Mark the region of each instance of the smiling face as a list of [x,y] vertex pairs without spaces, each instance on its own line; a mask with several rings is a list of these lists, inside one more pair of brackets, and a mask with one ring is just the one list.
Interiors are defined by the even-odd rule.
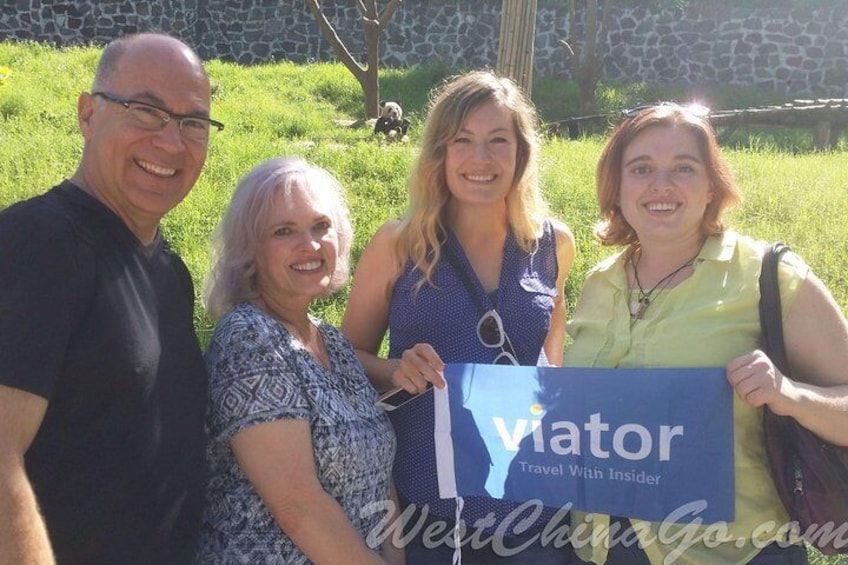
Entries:
[[339,252],[339,235],[333,221],[332,205],[328,200],[294,185],[291,190],[277,189],[268,221],[262,232],[256,258],[258,294],[268,303],[298,305],[305,308],[314,299],[326,295],[330,292]]
[[655,126],[647,129],[637,135],[624,150],[621,168],[621,182],[619,196],[619,206],[624,217],[633,228],[643,244],[651,240],[682,242],[702,239],[701,227],[705,210],[713,195],[703,156],[694,135],[683,127]]
[[516,168],[518,144],[511,112],[505,108],[494,103],[487,103],[469,113],[459,130],[447,143],[445,162],[445,175],[448,188],[453,198],[458,202],[479,205],[503,203],[513,184]]
[[[175,120],[171,120],[160,132],[140,128],[121,105],[83,93],[78,102],[79,121],[85,142],[82,163],[74,179],[118,215],[142,241],[149,241],[154,235],[162,217],[184,199],[198,178],[207,154],[207,143],[187,140],[182,136]],[[118,98],[146,102],[177,114],[209,116],[210,92],[208,80],[195,55],[183,44],[172,38],[160,36],[144,36],[130,43],[112,72],[96,88]]]

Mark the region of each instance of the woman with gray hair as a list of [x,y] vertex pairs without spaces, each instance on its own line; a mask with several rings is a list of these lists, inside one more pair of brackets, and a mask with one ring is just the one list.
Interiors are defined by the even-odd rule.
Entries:
[[205,295],[207,309],[218,322],[206,355],[210,378],[210,404],[207,417],[210,470],[199,563],[378,563],[403,561],[402,551],[387,547],[381,552],[376,528],[384,512],[366,511],[371,504],[389,501],[395,441],[388,419],[373,405],[377,397],[349,343],[336,328],[309,314],[311,302],[341,288],[348,278],[352,229],[341,186],[328,172],[297,157],[271,159],[257,166],[240,181],[215,238],[215,256]]

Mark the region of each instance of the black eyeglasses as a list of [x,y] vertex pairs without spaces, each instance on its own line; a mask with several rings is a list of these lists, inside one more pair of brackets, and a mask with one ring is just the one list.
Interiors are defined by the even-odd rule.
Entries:
[[501,352],[495,358],[493,364],[504,365],[519,365],[514,349],[504,328],[502,319],[496,310],[492,309],[487,312],[482,316],[477,325],[477,335],[479,340],[484,346],[492,348],[500,348]]
[[126,100],[104,92],[92,92],[91,95],[100,97],[110,102],[123,106],[135,124],[142,129],[153,131],[162,131],[171,120],[175,120],[183,137],[192,141],[207,142],[212,132],[224,130],[224,124],[213,119],[196,116],[177,114],[148,103],[132,100]]
[[698,103],[680,104],[673,102],[666,101],[652,104],[648,104],[640,105],[630,108],[621,111],[621,119],[629,119],[637,116],[646,110],[667,106],[668,107],[676,107],[696,117],[704,119],[708,118],[711,112],[709,108]]

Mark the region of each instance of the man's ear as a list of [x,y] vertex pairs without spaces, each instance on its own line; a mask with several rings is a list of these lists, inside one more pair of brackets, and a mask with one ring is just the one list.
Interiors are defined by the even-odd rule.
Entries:
[[86,92],[82,92],[78,98],[78,121],[80,129],[84,139],[88,139],[92,128],[91,120],[94,113],[94,96]]

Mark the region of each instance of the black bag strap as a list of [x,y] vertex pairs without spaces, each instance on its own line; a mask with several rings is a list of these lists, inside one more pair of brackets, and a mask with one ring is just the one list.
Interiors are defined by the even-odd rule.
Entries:
[[760,290],[759,312],[763,343],[763,348],[777,368],[785,375],[789,376],[789,364],[785,348],[782,319],[782,312],[778,281],[778,265],[781,257],[785,252],[790,251],[789,247],[780,242],[775,242],[766,251],[763,257],[759,282]]
[[482,316],[488,312],[491,308],[486,308],[467,271],[462,265],[459,259],[452,249],[449,241],[445,241],[441,248],[442,253],[447,261],[449,262],[459,276],[471,298],[475,301]]
[[[791,249],[780,242],[775,242],[764,252],[759,283],[760,289],[759,309],[762,340],[762,348],[780,372],[789,377],[789,365],[785,347],[782,318],[782,309],[779,291],[778,274],[778,267],[781,256]],[[787,418],[775,415],[766,405],[763,410],[763,423],[766,433],[777,432],[783,445],[782,449],[791,464],[791,471],[794,481],[794,498],[786,507],[792,519],[796,519],[803,504],[804,476],[798,456],[790,438],[793,436],[791,426]]]

